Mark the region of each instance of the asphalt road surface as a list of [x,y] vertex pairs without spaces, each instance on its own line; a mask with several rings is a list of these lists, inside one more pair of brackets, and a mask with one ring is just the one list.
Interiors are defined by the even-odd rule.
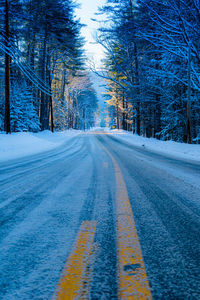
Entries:
[[71,139],[66,145],[49,152],[4,163],[0,165],[0,299],[10,300],[16,299],[116,299],[200,299],[200,164],[196,162],[184,161],[161,155],[121,142],[117,137],[99,132],[81,134]]

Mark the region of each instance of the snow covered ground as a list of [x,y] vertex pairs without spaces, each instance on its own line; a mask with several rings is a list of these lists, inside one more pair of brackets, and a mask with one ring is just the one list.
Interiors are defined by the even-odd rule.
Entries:
[[[49,131],[45,131],[37,133],[31,133],[27,132],[19,133],[13,133],[10,135],[0,134],[0,161],[4,161],[30,155],[39,153],[53,149],[61,145],[73,137],[81,133],[75,130],[67,130],[62,132],[57,132],[53,134]],[[124,142],[138,146],[148,150],[154,151],[158,153],[165,154],[175,157],[186,159],[190,159],[200,161],[200,145],[179,143],[171,141],[160,141],[151,137],[150,139],[134,135],[130,132],[128,132],[121,130],[111,130],[107,128],[102,129],[98,128],[95,128],[91,131],[96,131],[101,130],[113,135]]]
[[67,131],[52,133],[49,131],[45,131],[37,133],[24,132],[20,133],[13,133],[10,135],[0,134],[0,161],[4,161],[18,158],[39,153],[53,149],[61,145],[74,136],[80,133],[74,130],[67,130]]
[[154,138],[145,138],[140,136],[134,135],[130,132],[128,132],[121,130],[111,130],[107,128],[106,127],[105,131],[115,136],[119,139],[130,144],[144,148],[148,150],[154,151],[158,153],[170,155],[171,156],[180,158],[185,159],[190,159],[198,161],[200,161],[200,145],[193,144],[191,145],[183,143],[180,143],[172,141],[161,141]]

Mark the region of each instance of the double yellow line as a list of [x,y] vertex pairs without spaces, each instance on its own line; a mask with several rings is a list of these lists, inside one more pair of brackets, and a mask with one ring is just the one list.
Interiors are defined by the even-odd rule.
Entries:
[[[152,299],[151,293],[146,272],[136,228],[126,186],[120,169],[116,161],[107,149],[103,146],[104,149],[110,157],[113,163],[115,169],[116,183],[116,205],[117,227],[117,246],[118,268],[118,298],[130,300],[139,299]],[[89,221],[82,224],[72,253],[69,257],[61,280],[58,286],[58,290],[55,297],[59,300],[84,299],[89,299],[89,295],[84,290],[84,285],[86,281],[86,275],[93,244],[96,227],[96,221]]]
[[92,247],[94,239],[96,228],[96,222],[92,221],[85,221],[81,225],[74,248],[73,252],[69,257],[66,264],[65,268],[63,272],[63,275],[60,281],[58,289],[54,298],[61,300],[70,299],[87,299],[87,284],[86,284],[88,280],[87,275],[87,268],[89,264],[89,259],[92,251]]
[[117,248],[119,280],[118,295],[120,299],[152,299],[149,285],[144,264],[140,245],[135,224],[126,186],[120,169],[116,161],[110,153],[106,150],[106,151],[112,160],[115,168],[116,180],[116,205],[117,227]]

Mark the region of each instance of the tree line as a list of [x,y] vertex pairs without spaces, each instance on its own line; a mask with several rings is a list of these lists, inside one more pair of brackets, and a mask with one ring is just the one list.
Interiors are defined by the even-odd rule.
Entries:
[[77,4],[71,0],[0,0],[0,130],[8,133],[12,131],[27,131],[52,130],[57,129],[61,130],[69,128],[84,129],[94,126],[94,116],[97,109],[97,97],[90,81],[90,77],[85,67],[85,60],[83,48],[84,41],[80,33],[82,26],[75,16],[75,11]]
[[200,142],[200,41],[199,37],[200,27],[200,2],[196,0],[169,0],[165,1],[159,0],[107,0],[107,2],[98,12],[104,16],[104,22],[101,23],[97,40],[104,47],[106,55],[104,62],[104,71],[99,75],[106,79],[107,83],[108,123],[127,130],[132,130],[139,135],[166,140],[170,139],[183,142],[196,143]]

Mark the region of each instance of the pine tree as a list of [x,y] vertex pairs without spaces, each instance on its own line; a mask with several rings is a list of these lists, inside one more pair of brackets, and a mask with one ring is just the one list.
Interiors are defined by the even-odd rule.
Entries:
[[34,106],[34,99],[31,92],[30,87],[29,89],[25,81],[21,83],[14,83],[11,94],[11,129],[13,132],[30,131],[36,132],[40,130],[40,125],[39,118],[37,114],[37,112]]

